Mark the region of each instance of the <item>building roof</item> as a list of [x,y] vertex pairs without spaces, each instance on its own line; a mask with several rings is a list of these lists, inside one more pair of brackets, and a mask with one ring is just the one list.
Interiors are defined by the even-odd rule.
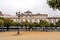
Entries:
[[1,17],[11,19],[18,19],[18,17],[16,16],[0,16]]
[[0,12],[0,16],[3,16],[2,12]]
[[60,17],[48,17],[48,19],[60,19]]
[[37,13],[36,15],[39,15],[48,16],[48,14],[41,14]]
[[26,13],[33,13],[30,11],[25,11],[27,12],[23,12]]
[[[46,14],[38,14],[40,15],[36,14],[32,14],[28,16],[49,16]],[[22,14],[19,16],[27,16],[29,15]]]

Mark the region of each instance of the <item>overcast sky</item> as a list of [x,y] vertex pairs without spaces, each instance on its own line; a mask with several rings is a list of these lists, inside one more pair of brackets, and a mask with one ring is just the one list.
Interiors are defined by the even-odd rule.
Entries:
[[58,16],[60,16],[60,11],[58,10],[53,11],[53,9],[49,7],[48,3],[47,5],[47,0],[0,0],[0,11],[1,11],[6,14],[16,15],[15,14],[16,11],[24,12],[28,10],[29,10],[36,14],[37,13],[45,14],[49,14],[49,16],[53,16],[51,15],[55,16],[53,15]]

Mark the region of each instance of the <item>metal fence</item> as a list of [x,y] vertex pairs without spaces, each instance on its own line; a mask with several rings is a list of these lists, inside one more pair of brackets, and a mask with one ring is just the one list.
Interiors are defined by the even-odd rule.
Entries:
[[[60,27],[54,28],[56,27],[46,27],[48,28],[42,27],[30,27],[32,28],[28,27],[27,28],[25,27],[19,27],[19,30],[22,31],[60,31]],[[8,28],[8,31],[17,31],[18,27],[16,26],[10,26],[9,28],[5,27],[0,27],[0,31],[7,31]]]

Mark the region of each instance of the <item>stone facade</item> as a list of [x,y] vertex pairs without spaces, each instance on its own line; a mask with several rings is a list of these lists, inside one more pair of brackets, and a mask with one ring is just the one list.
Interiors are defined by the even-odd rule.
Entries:
[[[48,17],[48,15],[46,14],[42,14],[38,13],[36,14],[32,14],[32,12],[28,11],[25,12],[20,14],[20,20],[19,18],[20,21],[19,22],[23,22],[27,21],[31,23],[35,22],[39,23],[41,21],[39,20],[44,20],[50,23],[56,23],[59,19],[60,21],[60,17]],[[15,22],[18,22],[18,18],[17,16],[2,16],[2,17],[11,19],[12,20]]]

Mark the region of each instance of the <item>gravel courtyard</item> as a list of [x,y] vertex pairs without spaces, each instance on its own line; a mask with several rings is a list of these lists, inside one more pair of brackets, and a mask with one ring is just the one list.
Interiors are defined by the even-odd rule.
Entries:
[[60,40],[60,32],[45,32],[33,31],[21,31],[19,35],[17,35],[17,31],[14,32],[14,31],[10,32],[0,32],[0,40]]

